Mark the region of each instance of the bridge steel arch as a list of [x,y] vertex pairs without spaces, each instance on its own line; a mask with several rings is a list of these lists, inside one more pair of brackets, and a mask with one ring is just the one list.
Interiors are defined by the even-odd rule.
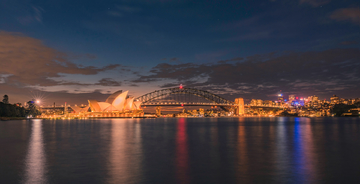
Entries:
[[228,100],[217,95],[206,91],[193,88],[182,88],[176,87],[178,88],[170,88],[159,90],[154,91],[141,96],[134,99],[136,100],[133,101],[139,101],[143,103],[146,103],[161,97],[163,96],[175,94],[189,94],[201,97],[205,99],[213,102],[217,104],[232,104],[236,105],[232,101]]

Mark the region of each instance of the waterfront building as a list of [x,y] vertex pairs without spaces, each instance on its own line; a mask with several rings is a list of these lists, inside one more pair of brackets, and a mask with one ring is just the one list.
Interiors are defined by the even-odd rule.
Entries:
[[263,102],[265,106],[273,106],[273,102],[269,100],[266,100]]
[[334,105],[339,103],[339,97],[335,95],[334,94],[331,98],[330,96],[331,105]]
[[312,95],[312,101],[314,102],[318,102],[319,98],[319,96],[318,98],[315,94],[313,97]]
[[290,104],[292,101],[295,101],[295,95],[289,95],[289,99],[288,100]]
[[283,94],[278,94],[278,100],[279,102],[283,102],[284,101]]
[[252,99],[250,103],[251,106],[256,106],[257,104],[257,100],[256,99]]
[[139,110],[141,109],[140,104],[141,106],[141,102],[134,102],[134,98],[132,97],[128,97],[128,91],[122,92],[122,90],[120,90],[111,95],[107,98],[105,102],[100,102],[96,100],[88,100],[91,111],[92,112],[121,112],[135,110]]

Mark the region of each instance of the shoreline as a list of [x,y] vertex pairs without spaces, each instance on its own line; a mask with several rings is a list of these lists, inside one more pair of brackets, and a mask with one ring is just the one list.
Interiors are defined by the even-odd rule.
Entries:
[[[88,119],[129,119],[144,119],[163,118],[235,118],[233,117],[93,117],[89,118],[85,118]],[[65,119],[59,118],[34,118],[16,117],[0,117],[0,121],[22,120],[38,119],[51,120],[49,119],[56,120],[70,120],[67,118],[63,118]],[[275,117],[291,117],[295,118],[298,117],[315,118],[319,118],[319,117],[298,116],[297,116],[272,116]],[[237,116],[240,117],[269,117],[267,116]],[[337,116],[324,116],[320,118],[330,117],[334,117],[332,118],[339,117]],[[340,117],[358,117],[360,116],[338,116]],[[80,120],[83,118],[70,118],[71,120],[75,119]],[[83,120],[85,120],[84,118]]]
[[0,121],[4,121],[15,120],[26,120],[29,118],[23,117],[0,117]]

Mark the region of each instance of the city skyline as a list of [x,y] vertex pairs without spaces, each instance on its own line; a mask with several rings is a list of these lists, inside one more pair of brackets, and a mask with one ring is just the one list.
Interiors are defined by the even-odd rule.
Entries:
[[315,95],[322,99],[328,99],[335,94],[343,98],[358,98],[360,77],[359,71],[360,67],[360,3],[356,1],[341,2],[328,0],[270,1],[245,2],[197,1],[117,1],[80,1],[74,2],[5,0],[1,2],[0,25],[0,95],[9,95],[11,103],[26,102],[39,94],[44,97],[44,105],[67,102],[78,104],[86,103],[88,99],[105,100],[108,95],[119,90],[129,90],[131,96],[136,97],[161,88],[175,87],[181,84],[187,87],[199,88],[222,96],[230,100],[240,97],[246,100],[256,99],[273,100],[280,91],[286,96],[294,94],[303,97]]

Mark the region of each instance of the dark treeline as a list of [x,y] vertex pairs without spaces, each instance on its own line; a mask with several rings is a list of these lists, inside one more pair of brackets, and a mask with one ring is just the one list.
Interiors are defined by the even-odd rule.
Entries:
[[0,117],[26,117],[28,114],[27,110],[23,107],[21,107],[16,104],[6,104],[2,102],[0,102]]
[[0,117],[26,117],[30,115],[34,116],[42,114],[40,112],[35,105],[33,101],[31,101],[27,102],[27,106],[26,108],[21,106],[21,104],[10,104],[8,95],[4,95],[2,102],[0,102]]
[[[331,111],[336,116],[342,116],[343,114],[344,113],[353,112],[350,110],[360,108],[360,103],[355,103],[354,105],[338,104],[334,105],[334,106]],[[358,112],[354,112],[354,115],[359,116],[358,110],[355,110]]]

